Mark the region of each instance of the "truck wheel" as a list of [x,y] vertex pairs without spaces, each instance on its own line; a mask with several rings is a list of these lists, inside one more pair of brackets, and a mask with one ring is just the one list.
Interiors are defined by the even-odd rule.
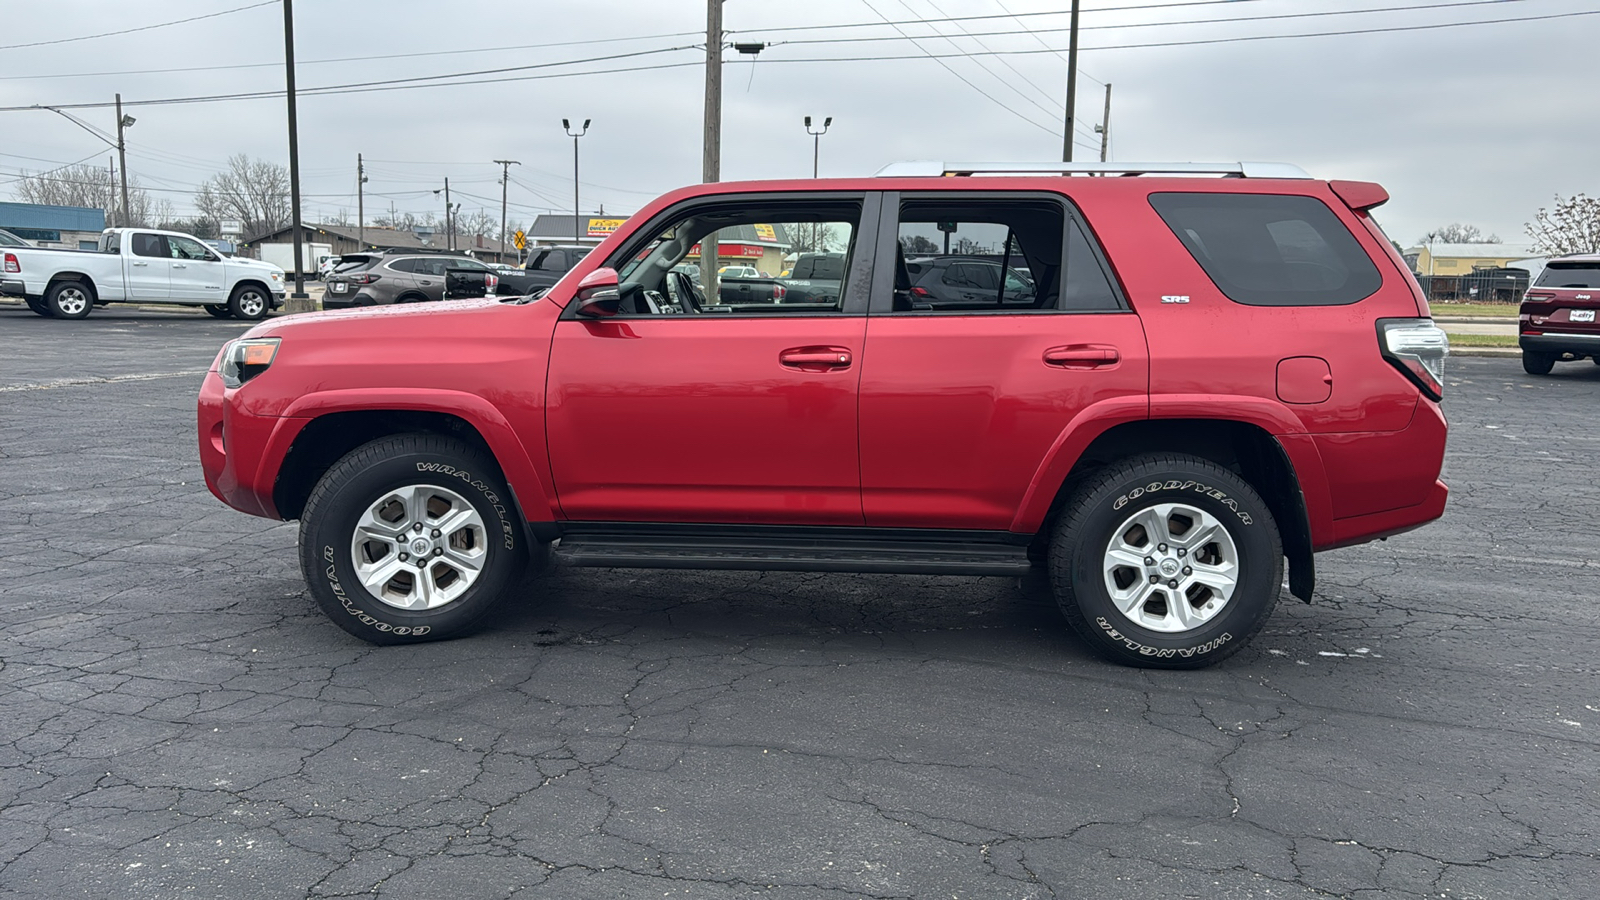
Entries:
[[1552,371],[1557,354],[1527,350],[1522,350],[1522,364],[1526,373],[1534,375],[1547,375]]
[[216,318],[223,319],[230,318],[232,314],[228,305],[222,304],[207,304],[203,307],[207,313]]
[[1278,529],[1263,499],[1240,477],[1208,460],[1177,454],[1149,454],[1128,458],[1093,476],[1078,488],[1057,524],[1051,550],[1050,575],[1057,601],[1070,624],[1099,655],[1122,664],[1149,668],[1190,669],[1212,665],[1236,652],[1263,626],[1281,590],[1283,556]]
[[37,314],[44,317],[53,317],[52,313],[41,297],[28,296],[24,299],[28,307]]
[[93,297],[89,288],[80,281],[59,281],[49,287],[44,296],[44,303],[51,316],[68,319],[81,319],[88,316],[94,305]]
[[234,318],[253,321],[263,318],[269,309],[269,301],[265,291],[252,285],[243,285],[235,289],[227,305],[228,311]]
[[349,633],[375,644],[413,643],[466,634],[522,575],[528,562],[525,534],[496,465],[482,453],[453,438],[412,434],[379,438],[348,453],[320,479],[305,506],[299,536],[301,566],[311,592],[323,611]]

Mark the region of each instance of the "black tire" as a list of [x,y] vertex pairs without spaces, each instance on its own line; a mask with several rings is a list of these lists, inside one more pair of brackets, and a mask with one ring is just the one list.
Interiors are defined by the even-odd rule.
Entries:
[[393,303],[409,303],[428,302],[429,298],[425,294],[417,293],[409,293],[399,296]]
[[264,288],[251,284],[244,284],[237,287],[231,295],[227,305],[228,313],[234,318],[249,321],[259,320],[265,317],[271,306],[271,296]]
[[[1240,477],[1208,460],[1177,454],[1148,454],[1127,458],[1086,479],[1071,496],[1056,526],[1051,549],[1050,576],[1057,602],[1074,630],[1101,656],[1118,663],[1146,668],[1191,669],[1213,665],[1242,648],[1265,623],[1281,591],[1283,564],[1281,540],[1272,515],[1261,497]],[[1112,538],[1131,534],[1148,539],[1141,526],[1121,530],[1136,514],[1162,504],[1182,504],[1164,521],[1163,527],[1183,526],[1186,509],[1212,516],[1231,541],[1232,562],[1238,575],[1231,595],[1212,608],[1218,597],[1207,588],[1178,582],[1190,574],[1184,563],[1206,557],[1227,562],[1217,543],[1208,543],[1179,559],[1177,546],[1144,557],[1156,563],[1143,571],[1125,566],[1107,572]],[[1192,593],[1188,596],[1158,588],[1162,596],[1139,601],[1133,613],[1153,619],[1176,616],[1164,605],[1177,594],[1176,603],[1190,602],[1183,614],[1210,618],[1186,630],[1168,631],[1142,625],[1115,605],[1106,581],[1128,578],[1124,590],[1143,583],[1147,573]],[[1169,560],[1183,568],[1160,575]]]
[[43,302],[51,316],[66,319],[82,319],[89,315],[95,304],[94,291],[84,283],[73,280],[57,281],[49,286],[43,298]]
[[1522,364],[1526,373],[1534,375],[1547,375],[1552,371],[1557,354],[1527,350],[1522,350]]
[[[350,452],[325,473],[313,490],[302,515],[299,540],[301,566],[312,595],[326,614],[349,633],[374,644],[414,643],[456,637],[469,632],[503,595],[521,579],[529,561],[525,534],[496,464],[482,453],[457,440],[435,435],[408,434],[377,439]],[[440,488],[469,503],[481,521],[481,531],[472,541],[482,540],[479,575],[458,595],[430,609],[405,609],[381,599],[363,583],[356,569],[356,527],[365,512],[386,508],[379,501],[412,488]],[[408,546],[403,539],[378,554],[368,550],[369,541],[358,546],[379,562],[395,552],[394,575],[379,588],[387,593],[397,584],[421,597],[423,582],[400,563]],[[439,571],[436,563],[426,567],[433,589],[448,590],[450,584],[432,576]],[[413,533],[427,543],[433,529]],[[424,550],[422,557],[432,561],[440,550]],[[455,542],[445,535],[437,537],[441,547]],[[408,510],[398,520],[402,525],[411,518]],[[449,578],[449,558],[445,558],[444,575]]]
[[30,310],[43,317],[53,317],[52,313],[41,297],[27,296],[25,301]]
[[215,318],[222,319],[231,318],[232,314],[228,305],[222,304],[207,304],[203,307],[207,313]]

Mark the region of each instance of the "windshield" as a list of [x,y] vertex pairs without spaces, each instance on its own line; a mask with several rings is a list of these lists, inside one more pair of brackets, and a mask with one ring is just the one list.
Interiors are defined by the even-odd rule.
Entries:
[[1553,288],[1600,288],[1600,263],[1549,263],[1537,281],[1535,286]]

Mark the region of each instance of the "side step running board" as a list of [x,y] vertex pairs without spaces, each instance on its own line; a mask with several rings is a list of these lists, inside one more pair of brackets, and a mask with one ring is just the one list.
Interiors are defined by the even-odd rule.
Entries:
[[571,566],[839,572],[952,575],[1018,576],[1030,570],[1026,546],[989,542],[823,537],[577,533],[563,536],[553,550],[558,561]]

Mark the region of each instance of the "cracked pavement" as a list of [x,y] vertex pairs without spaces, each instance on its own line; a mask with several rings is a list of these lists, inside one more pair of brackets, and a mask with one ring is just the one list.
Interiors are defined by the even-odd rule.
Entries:
[[297,897],[1272,898],[1600,897],[1600,554],[1580,512],[1600,505],[1593,465],[1600,366],[1562,363],[1551,378],[1526,377],[1514,358],[1449,362],[1450,504],[1444,520],[1410,535],[1321,555],[1316,602],[1283,601],[1254,643],[1219,667],[1199,672],[1145,672],[1103,664],[1069,633],[1041,580],[563,569],[530,583],[474,638],[412,647],[372,648],[328,623],[307,597],[294,556],[295,526],[236,514],[205,491],[194,448],[195,374],[242,325],[192,317],[104,309],[76,323],[0,306],[0,894],[3,898]]

